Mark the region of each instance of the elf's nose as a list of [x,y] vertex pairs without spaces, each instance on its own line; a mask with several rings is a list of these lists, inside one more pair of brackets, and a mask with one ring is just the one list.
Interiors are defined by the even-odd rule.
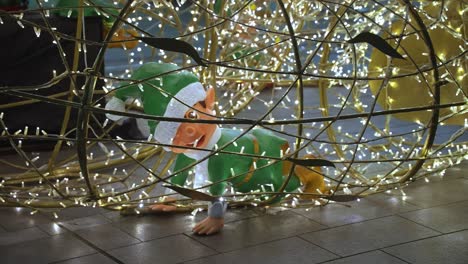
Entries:
[[189,125],[187,126],[186,126],[184,131],[186,136],[189,137],[191,137],[195,135],[196,131],[196,130],[193,126]]

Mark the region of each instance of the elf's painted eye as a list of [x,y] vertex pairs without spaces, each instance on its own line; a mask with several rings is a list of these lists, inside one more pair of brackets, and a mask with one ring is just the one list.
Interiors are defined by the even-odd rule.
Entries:
[[199,117],[196,111],[190,110],[186,113],[186,118],[193,119],[198,119]]

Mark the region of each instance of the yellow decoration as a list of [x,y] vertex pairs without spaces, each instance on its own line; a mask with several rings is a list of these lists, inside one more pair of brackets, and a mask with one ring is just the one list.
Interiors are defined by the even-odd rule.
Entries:
[[[428,50],[422,38],[408,25],[404,29],[404,24],[401,20],[392,24],[391,31],[393,35],[407,34],[409,36],[401,40],[398,47],[398,52],[406,57],[407,60],[393,59],[392,64],[392,79],[382,90],[377,101],[385,110],[424,106],[433,104],[432,94],[434,90],[434,82],[431,71],[424,71],[423,65],[430,66]],[[468,90],[468,84],[466,75],[467,65],[462,56],[461,61],[456,59],[466,48],[462,35],[458,31],[464,32],[464,25],[461,19],[461,13],[459,1],[451,1],[445,6],[449,9],[445,14],[448,18],[444,23],[427,29],[433,42],[436,54],[439,60],[438,64],[447,64],[439,68],[441,82],[445,80],[450,82],[441,87],[441,104],[463,102]],[[369,67],[369,77],[383,77],[387,64],[387,56],[375,49],[373,50]],[[468,113],[453,115],[463,108],[451,108],[441,109],[439,118],[444,124],[463,125],[468,117]],[[423,111],[395,114],[394,117],[407,121],[427,123],[432,115],[432,111]],[[430,17],[437,18],[440,10],[440,4],[435,2],[423,8]],[[369,81],[370,88],[373,94],[377,95],[383,81]],[[394,76],[412,74],[399,79]],[[397,39],[391,44],[396,48]],[[383,38],[389,38],[389,34],[384,34]],[[423,71],[424,77],[418,71]],[[430,21],[424,23],[429,26]]]

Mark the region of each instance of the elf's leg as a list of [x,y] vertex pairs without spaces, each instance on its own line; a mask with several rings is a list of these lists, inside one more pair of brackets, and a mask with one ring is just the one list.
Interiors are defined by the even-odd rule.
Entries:
[[[278,192],[283,185],[285,183],[289,176],[289,172],[288,170],[285,174],[284,171],[284,163],[283,166],[283,170],[274,170],[271,175],[272,175],[272,179],[274,190],[272,191],[277,192]],[[301,185],[301,184],[298,177],[297,177],[294,172],[289,179],[283,191],[284,192],[297,192],[297,190]],[[280,201],[284,199],[285,195],[281,193],[281,195],[276,196],[276,198],[272,200],[271,204],[282,202]],[[280,162],[283,163],[285,162]]]
[[[328,188],[326,187],[323,175],[320,167],[314,167],[310,168],[302,166],[295,166],[294,173],[300,181],[304,187],[303,190],[304,193],[309,193],[324,194],[328,192]],[[284,162],[283,167],[283,171],[284,175],[288,174],[291,168],[292,164],[291,162]],[[307,155],[303,158],[316,158],[312,155]]]

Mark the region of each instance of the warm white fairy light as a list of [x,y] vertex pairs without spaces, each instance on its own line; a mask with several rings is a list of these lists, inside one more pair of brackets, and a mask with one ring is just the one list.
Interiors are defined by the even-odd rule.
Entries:
[[[345,176],[343,193],[354,193],[352,184],[370,186],[371,191],[383,190],[400,179],[393,173],[365,173],[376,166],[396,165],[391,159],[422,158],[423,148],[413,143],[424,140],[427,135],[425,122],[418,120],[413,132],[406,135],[398,135],[388,127],[383,127],[375,117],[368,122],[367,118],[356,119],[358,129],[352,130],[350,125],[337,121],[328,129],[334,132],[334,139],[324,128],[328,125],[323,122],[305,125],[304,137],[312,139],[317,136],[321,141],[328,136],[324,143],[308,145],[306,141],[301,142],[306,148],[305,152],[341,162],[335,170],[323,169],[332,179],[326,179],[327,185],[334,186],[335,180]],[[227,61],[245,56],[227,64],[236,67],[270,70],[295,71],[295,60],[284,19],[278,10],[272,10],[268,2],[255,1],[252,5],[233,17],[233,21],[226,22],[229,26],[216,28],[219,45],[216,60]],[[329,58],[326,64],[318,63],[323,57],[324,46],[320,47],[312,62],[305,72],[323,77],[327,82],[329,106],[305,105],[304,116],[334,115],[342,106],[346,113],[370,111],[372,104],[363,97],[376,99],[369,90],[366,81],[350,82],[355,73],[361,79],[370,75],[366,67],[369,62],[367,45],[356,45],[356,59],[350,46],[344,42],[349,38],[341,25],[333,29],[330,40],[339,44],[330,44],[330,48],[337,57]],[[258,80],[268,80],[272,82],[291,81],[292,76],[251,71],[226,67],[216,67],[217,89],[227,88],[225,94],[219,93],[222,104],[217,104],[218,113],[222,115],[235,115],[243,111],[264,111],[250,105],[249,100],[260,101]],[[319,46],[317,41],[322,41],[329,33],[323,23],[331,23],[335,17],[323,5],[339,13],[340,6],[334,4],[305,1],[290,7],[291,17],[304,17],[314,13],[314,20],[292,20],[297,35],[308,39],[298,39],[302,55],[309,56]],[[188,26],[177,28],[177,13],[167,12],[168,6],[154,1],[136,7],[136,11],[126,20],[135,25],[147,19],[155,24],[154,29],[163,28],[180,30],[180,34],[190,34],[183,39],[198,44],[204,41],[209,49],[212,44],[203,34],[189,35],[200,29],[199,18],[206,13],[193,4],[188,10],[193,16]],[[391,22],[399,18],[371,2],[359,2],[350,8],[357,11],[370,10],[367,15],[375,20],[377,26],[356,12],[345,12],[343,24],[354,33],[367,29],[377,34],[381,33],[381,28],[390,28]],[[441,157],[437,160],[428,160],[427,164],[415,178],[429,171],[438,172],[447,166],[458,163],[466,156],[467,145],[454,141],[445,152],[431,152],[427,158]],[[295,111],[300,102],[293,94],[289,94],[279,103],[281,111],[289,114],[280,117],[276,112],[269,115],[266,120],[273,124],[288,117],[296,120],[299,111]],[[117,149],[104,150],[100,141],[98,152],[88,152],[89,161],[98,161],[101,155],[105,157],[101,162],[106,165],[124,161],[129,157]],[[175,61],[185,66],[190,65],[194,61],[176,54],[156,50],[152,61]],[[150,48],[146,44],[129,51],[128,64],[141,64],[148,61],[143,52]],[[85,195],[84,181],[72,180],[58,183],[68,193]],[[110,182],[119,177],[138,178],[130,171],[114,169],[111,177],[92,174],[94,181]],[[136,159],[145,152],[145,145],[137,146],[121,143],[122,148]],[[276,90],[276,84],[271,99],[262,100],[266,109],[272,108],[284,90]],[[354,156],[354,161],[379,160],[376,164],[352,165],[352,174],[344,175],[346,167]],[[136,197],[126,193],[116,198],[111,196],[108,202],[135,201]],[[134,66],[130,66],[124,74],[109,74],[105,77],[130,78]],[[458,63],[454,81],[463,82],[464,69]],[[56,137],[54,133],[48,135],[46,131],[36,127],[35,136]],[[290,133],[295,129],[295,125],[271,126]],[[405,9],[393,4],[388,6],[398,14],[404,14]],[[235,0],[226,4],[224,12],[240,5]],[[195,47],[199,54],[207,58],[207,52],[202,45]],[[234,89],[228,89],[232,81],[224,78],[232,76],[238,79]],[[142,186],[147,181],[153,182],[156,178],[148,172],[148,179],[140,179]],[[271,47],[251,55],[247,54],[266,45],[275,44]],[[293,200],[283,205],[289,207],[301,206],[300,202]],[[395,89],[402,89],[397,81],[390,80],[389,86]],[[32,136],[27,127],[15,136]],[[402,68],[393,67],[392,75],[404,74]],[[465,109],[461,106],[450,109],[452,114],[460,112]],[[439,58],[444,61],[450,61],[449,55],[439,53]],[[241,32],[247,32],[246,36],[235,39],[230,37]],[[393,94],[386,100],[391,104],[399,99]],[[204,71],[205,82],[209,82],[212,72]],[[105,187],[102,193],[111,194],[118,191]],[[417,75],[415,79],[422,84],[426,81],[424,76]],[[77,164],[70,163],[65,166],[67,171],[72,170]],[[362,135],[358,130],[368,123],[366,132]],[[253,26],[272,31],[265,32],[249,28]],[[105,93],[116,85],[106,83]],[[400,169],[412,168],[412,164],[406,162]],[[354,93],[352,100],[345,98],[348,92]],[[105,119],[102,127],[109,127],[110,121]],[[444,14],[440,23],[451,20]],[[461,31],[459,26],[453,26],[453,32]],[[238,125],[237,130],[244,131],[247,127]],[[41,29],[33,31],[39,38]],[[457,96],[462,93],[462,89],[456,89]],[[43,180],[39,179],[41,188],[45,186]],[[150,135],[145,142],[153,143]],[[159,36],[164,37],[163,30],[158,31]],[[453,78],[443,73],[442,78]],[[134,183],[128,189],[139,187]],[[142,197],[152,193],[141,192]],[[352,68],[356,60],[358,69]],[[382,78],[386,69],[381,68]],[[465,118],[464,124],[465,130],[468,125]],[[246,46],[254,50],[243,50]],[[337,81],[333,77],[344,77]],[[98,201],[102,206],[106,200]],[[255,170],[260,165],[254,163]],[[406,195],[402,193],[402,199],[406,199]],[[234,49],[242,50],[235,54]],[[336,86],[346,87],[337,90]],[[32,163],[40,162],[33,158]],[[7,135],[4,129],[2,136]],[[214,17],[212,21],[220,21]],[[83,45],[84,53],[87,47]],[[237,24],[244,23],[249,26]]]

